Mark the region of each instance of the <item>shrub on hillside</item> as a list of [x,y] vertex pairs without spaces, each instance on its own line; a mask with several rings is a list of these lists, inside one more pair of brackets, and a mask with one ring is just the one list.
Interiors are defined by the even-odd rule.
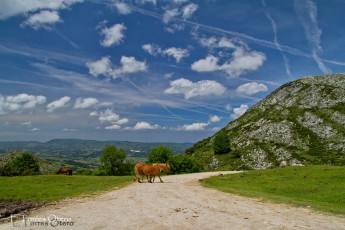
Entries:
[[149,155],[147,162],[148,163],[166,163],[170,160],[173,155],[173,150],[169,148],[163,146],[159,146],[154,148],[153,148],[151,152],[147,155]]
[[224,154],[229,152],[230,150],[230,141],[229,136],[223,133],[219,133],[215,138],[213,142],[213,149],[215,154]]
[[169,163],[171,172],[175,174],[186,173],[190,173],[199,172],[203,170],[203,165],[195,158],[191,156],[183,154],[179,154],[169,158],[171,159],[167,162]]

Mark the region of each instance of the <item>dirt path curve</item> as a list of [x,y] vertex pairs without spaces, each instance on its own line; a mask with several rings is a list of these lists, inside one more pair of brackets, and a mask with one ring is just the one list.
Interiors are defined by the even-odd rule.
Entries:
[[[197,180],[221,173],[234,173],[232,172],[208,172],[203,173],[163,177],[164,183],[158,183],[158,177],[155,183],[136,183],[120,189],[111,191],[95,197],[65,201],[53,206],[43,208],[31,214],[30,218],[53,218],[52,214],[59,217],[71,218],[74,226],[41,227],[25,227],[25,229],[71,229],[75,230],[124,229],[175,229],[179,230],[186,229],[272,229],[345,229],[345,219],[329,215],[329,216],[314,212],[306,208],[300,208],[279,204],[263,203],[256,199],[250,199],[205,188],[199,185]],[[8,224],[0,225],[0,229],[17,229]]]

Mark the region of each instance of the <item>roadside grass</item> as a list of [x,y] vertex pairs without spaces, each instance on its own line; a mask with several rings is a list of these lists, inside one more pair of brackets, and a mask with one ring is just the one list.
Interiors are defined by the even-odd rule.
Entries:
[[70,198],[82,195],[83,196],[89,196],[118,187],[123,187],[132,182],[134,177],[130,176],[87,176],[75,175],[71,176],[63,175],[39,175],[37,176],[29,176],[7,177],[0,177],[0,202],[6,202],[19,200],[24,201],[57,201],[66,198]]
[[236,174],[215,176],[207,179],[202,180],[202,184],[207,187],[215,188],[225,192],[232,193],[249,197],[259,197],[265,200],[281,203],[288,203],[300,206],[306,207],[310,206],[311,208],[336,214],[345,214],[345,167],[331,166],[306,166],[304,167],[291,167],[251,171]]

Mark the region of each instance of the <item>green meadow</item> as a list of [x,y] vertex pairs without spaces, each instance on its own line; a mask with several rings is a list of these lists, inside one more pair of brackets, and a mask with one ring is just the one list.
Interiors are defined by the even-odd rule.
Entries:
[[39,175],[35,176],[0,177],[0,202],[3,202],[19,200],[26,201],[30,200],[33,201],[53,201],[79,196],[90,196],[98,193],[104,191],[125,186],[133,181],[133,176],[85,176],[75,175],[71,176],[63,175]]
[[221,175],[202,180],[204,186],[218,189],[222,191],[250,197],[256,197],[263,198],[267,201],[292,204],[305,207],[310,207],[317,210],[329,212],[336,214],[345,214],[345,167],[325,166],[308,166],[304,167],[291,167],[251,171],[229,175]]

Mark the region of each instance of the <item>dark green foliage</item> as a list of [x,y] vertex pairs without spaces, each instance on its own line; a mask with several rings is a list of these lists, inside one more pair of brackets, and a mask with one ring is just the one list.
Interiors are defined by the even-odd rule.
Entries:
[[20,172],[14,168],[12,163],[7,163],[6,165],[2,166],[0,166],[0,176],[19,176],[20,174]]
[[14,159],[14,160],[12,163],[13,168],[19,172],[19,174],[24,176],[27,175],[38,175],[39,173],[39,166],[35,158],[32,154],[28,153],[23,153],[22,155]]
[[91,175],[94,173],[89,169],[79,169],[77,172],[78,175]]
[[173,156],[173,150],[169,148],[162,146],[158,146],[160,147],[153,148],[151,152],[149,153],[149,157],[147,161],[147,163],[167,163],[169,159]]
[[230,150],[230,140],[228,135],[224,133],[219,133],[215,138],[213,144],[213,149],[215,154],[224,154],[229,152]]
[[203,165],[195,158],[191,156],[183,154],[180,154],[172,156],[168,162],[170,166],[170,169],[173,174],[188,173],[190,173],[199,172],[203,170]]
[[111,145],[108,146],[107,146],[103,149],[103,153],[100,158],[100,171],[104,171],[106,175],[117,176],[130,175],[131,170],[131,165],[129,162],[125,162],[126,155],[125,151],[121,149],[117,149],[117,148]]

